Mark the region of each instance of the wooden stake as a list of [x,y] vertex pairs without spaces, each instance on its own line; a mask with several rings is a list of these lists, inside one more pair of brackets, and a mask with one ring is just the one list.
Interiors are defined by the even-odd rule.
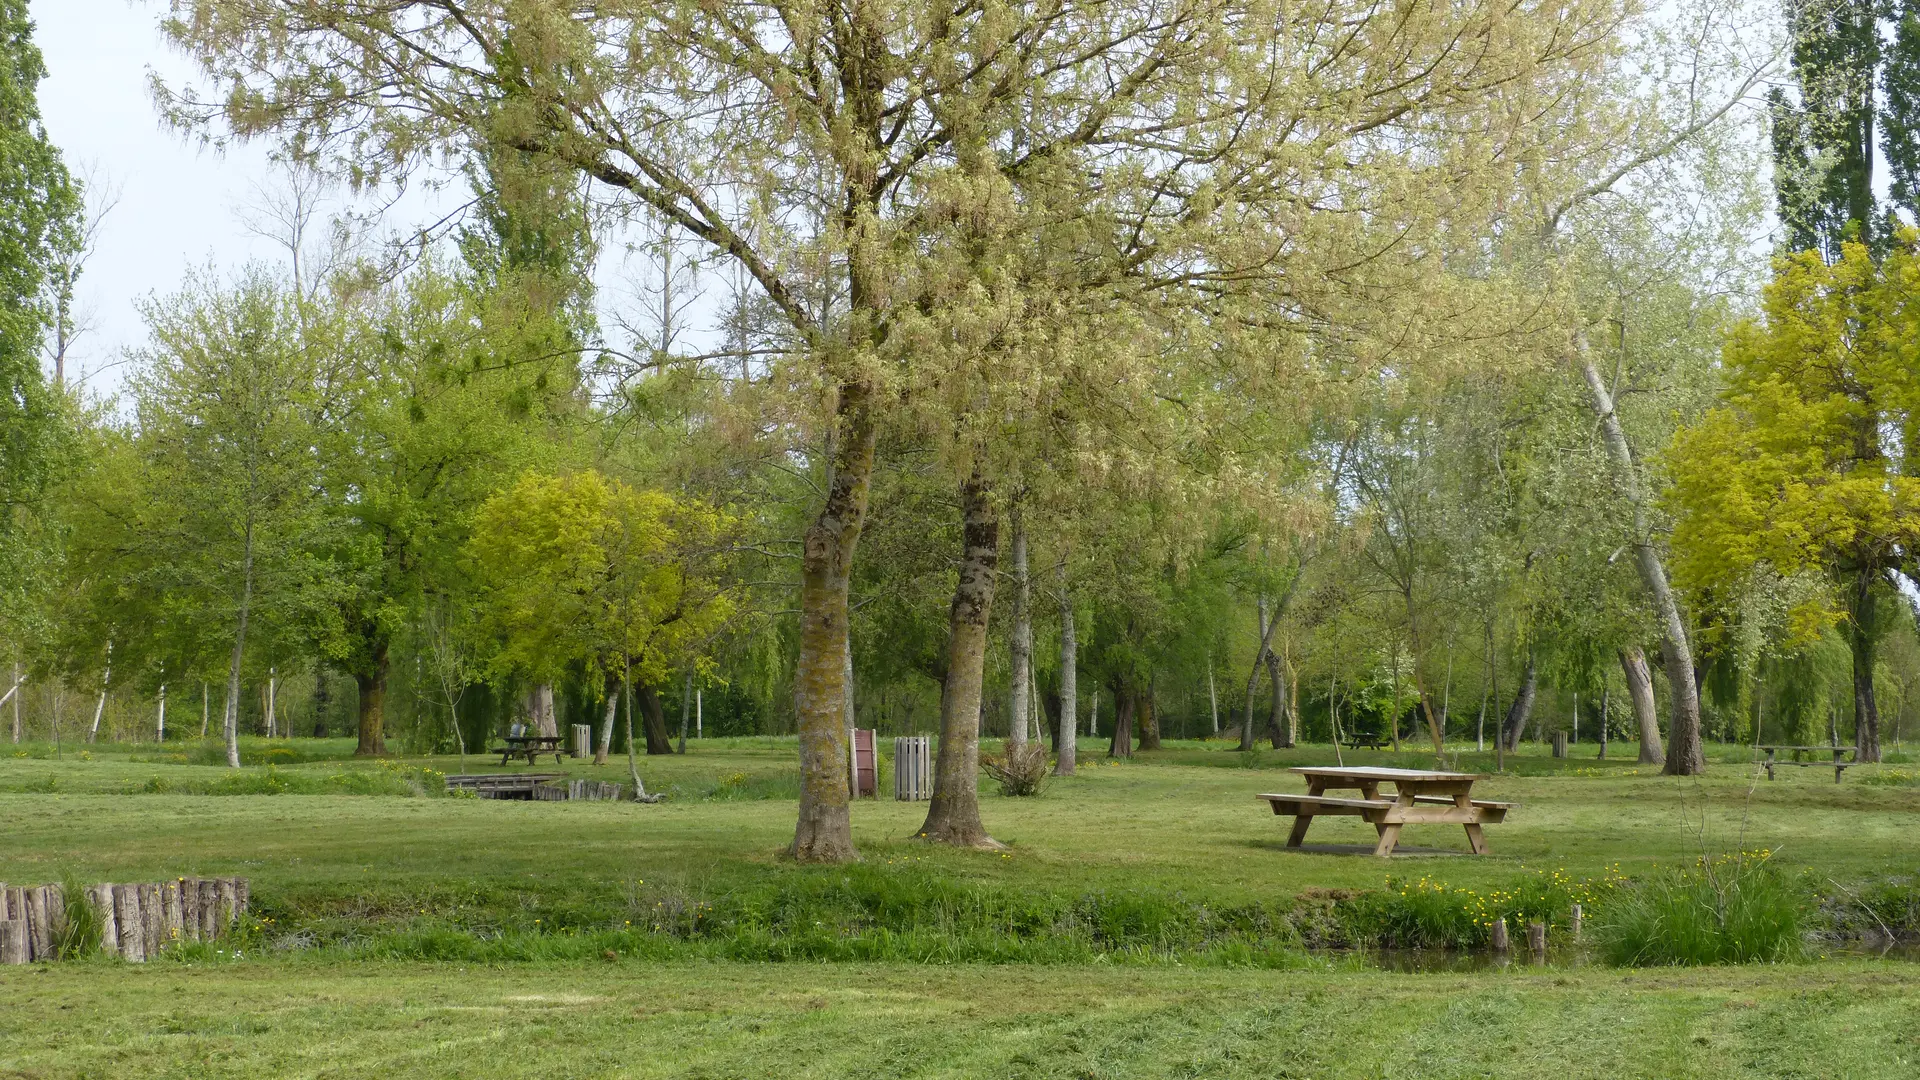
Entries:
[[9,965],[22,965],[30,962],[30,949],[28,927],[24,920],[16,919],[0,920],[0,966]]
[[182,936],[188,940],[199,941],[201,934],[199,879],[193,878],[183,878],[178,881]]
[[1574,902],[1571,906],[1570,919],[1570,930],[1573,940],[1579,941],[1582,934],[1583,912],[1582,905]]
[[25,917],[29,932],[29,947],[33,959],[40,960],[52,959],[53,937],[51,925],[51,914],[48,907],[48,887],[41,886],[27,889],[25,893],[26,907]]
[[145,961],[146,954],[140,905],[139,886],[134,884],[114,884],[107,887],[111,890],[118,937],[119,955],[128,962],[141,963]]
[[113,889],[110,884],[97,884],[89,888],[88,892],[101,921],[101,943],[103,951],[110,956],[119,956],[118,928]]
[[161,889],[158,883],[143,883],[139,887],[141,901],[143,937],[147,954],[150,958],[158,955],[168,941]]
[[1545,954],[1547,947],[1547,925],[1543,922],[1533,922],[1528,924],[1527,930],[1529,950],[1535,954]]
[[1499,952],[1507,952],[1510,948],[1510,942],[1508,928],[1504,916],[1496,919],[1491,929],[1490,944],[1493,950]]
[[236,884],[236,879],[230,878],[217,879],[218,899],[218,933],[223,935],[229,932],[236,924],[238,912],[238,902]]
[[161,885],[161,892],[164,917],[164,939],[170,946],[179,944],[185,940],[185,919],[182,903],[182,889],[180,880],[167,881]]
[[207,942],[213,941],[219,934],[219,885],[214,879],[201,879],[198,883],[200,940]]

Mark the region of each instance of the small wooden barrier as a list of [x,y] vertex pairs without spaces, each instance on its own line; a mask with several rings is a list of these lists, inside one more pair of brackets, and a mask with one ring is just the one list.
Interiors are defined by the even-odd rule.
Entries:
[[582,759],[592,756],[592,729],[590,725],[571,724],[571,745],[570,756],[576,759]]
[[1568,736],[1566,732],[1554,732],[1551,737],[1551,749],[1552,757],[1558,759],[1564,759],[1568,757]]
[[929,737],[925,736],[896,737],[894,741],[894,775],[895,799],[901,801],[926,801],[932,796],[932,775]]
[[[183,941],[214,941],[235,928],[250,906],[250,885],[246,878],[199,879],[183,878],[157,883],[99,884],[84,887],[101,923],[101,946],[107,953],[132,962],[142,962]],[[61,885],[11,886],[0,883],[0,964],[21,964],[54,959],[66,916],[65,894]]]
[[621,801],[625,790],[622,784],[583,779],[577,779],[569,781],[540,783],[534,786],[532,798],[537,801],[564,801],[575,800],[598,801]]
[[445,784],[449,791],[460,790],[471,791],[480,798],[495,799],[528,800],[535,798],[535,789],[542,783],[566,780],[565,774],[533,773],[499,773],[495,774],[458,774],[445,776]]

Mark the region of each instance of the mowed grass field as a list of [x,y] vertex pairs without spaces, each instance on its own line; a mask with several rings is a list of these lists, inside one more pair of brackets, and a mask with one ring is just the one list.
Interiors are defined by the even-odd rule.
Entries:
[[74,965],[0,975],[0,1077],[270,1077],[727,1078],[1057,1078],[1065,1080],[1140,1078],[1423,1078],[1541,1078],[1560,1080],[1910,1077],[1920,1070],[1920,969],[1883,963],[1819,964],[1793,970],[1738,968],[1672,972],[1526,971],[1473,976],[962,965],[577,964],[488,967],[244,961],[221,967]]
[[[1576,967],[1407,976],[1324,958],[1286,972],[1158,964],[753,963],[594,957],[565,963],[398,962],[282,945],[243,956],[131,966],[107,960],[0,970],[0,1077],[137,1076],[1025,1077],[1920,1076],[1920,966],[1892,959],[1650,973]],[[1489,834],[1493,856],[1472,858],[1456,826],[1408,827],[1398,859],[1283,848],[1287,825],[1253,795],[1304,789],[1287,765],[1333,763],[1329,746],[1242,756],[1218,744],[1182,743],[1124,764],[1107,764],[1099,745],[1039,799],[1012,800],[985,786],[982,816],[1006,853],[947,852],[912,839],[925,805],[862,800],[853,815],[866,875],[932,878],[1005,891],[1176,895],[1223,903],[1384,886],[1390,876],[1493,889],[1535,870],[1638,876],[1726,851],[1763,849],[1800,877],[1844,887],[1920,871],[1920,790],[1906,765],[1861,767],[1836,786],[1830,770],[1793,769],[1769,783],[1733,748],[1700,780],[1663,779],[1616,743],[1613,761],[1549,759],[1532,746],[1475,793],[1522,804]],[[670,794],[660,805],[515,802],[357,794],[173,794],[226,780],[229,771],[133,746],[0,759],[0,881],[140,881],[172,876],[246,875],[262,908],[388,923],[484,914],[486,925],[529,935],[617,910],[665,881],[698,896],[847,874],[782,859],[791,832],[796,767],[791,739],[696,740],[685,757],[640,759],[649,787]],[[452,758],[411,758],[383,765],[347,761],[348,743],[248,744],[249,758],[287,748],[274,773],[316,786],[371,770],[398,792],[419,767],[455,772]],[[1371,847],[1372,829],[1351,818],[1317,822],[1308,843]],[[1431,767],[1431,753],[1346,752],[1345,763]],[[559,772],[619,780],[626,763],[567,762]],[[1457,767],[1491,771],[1492,758],[1467,753]]]

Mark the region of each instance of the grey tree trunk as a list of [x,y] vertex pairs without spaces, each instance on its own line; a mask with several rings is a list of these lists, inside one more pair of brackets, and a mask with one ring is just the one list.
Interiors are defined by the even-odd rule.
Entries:
[[1880,759],[1879,718],[1874,680],[1875,655],[1878,630],[1872,586],[1877,575],[1870,564],[1856,572],[1849,605],[1848,635],[1851,657],[1856,726],[1856,761],[1877,763]]
[[1577,357],[1613,464],[1615,483],[1631,507],[1635,561],[1642,583],[1661,625],[1663,637],[1660,650],[1668,678],[1672,699],[1665,773],[1669,775],[1697,775],[1705,769],[1700,730],[1700,706],[1687,630],[1652,536],[1630,445],[1618,420],[1614,402],[1594,362],[1583,333],[1576,336]]
[[1253,666],[1249,673],[1238,750],[1248,753],[1254,749],[1255,734],[1253,722],[1255,693],[1258,683],[1260,670],[1266,661],[1270,636],[1276,620],[1269,621],[1267,599],[1263,596],[1256,599],[1257,630],[1260,638]]
[[1269,714],[1268,733],[1273,749],[1281,749],[1291,744],[1286,740],[1286,684],[1282,676],[1279,657],[1270,648],[1266,653],[1265,660],[1271,687],[1271,701]]
[[1016,506],[1010,514],[1011,537],[1010,544],[1012,596],[1012,625],[1009,637],[1010,671],[1009,721],[1007,746],[1010,753],[1024,748],[1027,742],[1030,701],[1030,662],[1032,651],[1032,635],[1026,535],[1021,512]]
[[1068,583],[1066,567],[1063,561],[1059,571],[1061,607],[1061,663],[1060,682],[1061,712],[1056,754],[1055,775],[1074,775],[1076,767],[1077,747],[1077,636],[1072,598]]
[[253,526],[250,520],[245,529],[243,543],[243,588],[233,648],[231,653],[228,689],[223,727],[228,767],[239,768],[241,764],[237,743],[237,717],[244,646],[249,616],[253,578]]
[[683,679],[682,712],[676,753],[683,755],[686,753],[688,732],[691,717],[692,699],[692,673],[690,669]]
[[[871,407],[872,388],[856,381],[841,385],[834,434],[828,445],[829,474],[825,501],[803,535],[798,658],[795,667],[795,708],[798,720],[802,785],[791,853],[798,861],[840,863],[859,857],[852,841],[845,738],[845,652],[849,647],[849,591],[854,558],[866,514],[878,429]],[[855,301],[868,289],[864,273],[852,274]]]
[[86,741],[89,745],[95,742],[110,687],[112,643],[110,639],[106,645],[106,662],[103,673],[103,683]]
[[976,473],[963,485],[963,557],[950,611],[948,654],[941,704],[941,728],[930,811],[918,834],[921,838],[958,846],[994,849],[1002,846],[988,835],[980,818],[977,789],[980,721],[987,631],[993,601],[998,560],[999,524],[986,481]]
[[1619,649],[1620,660],[1638,728],[1640,743],[1638,762],[1642,764],[1660,763],[1666,759],[1662,748],[1651,675],[1643,652],[1637,645]]
[[620,695],[619,684],[615,679],[608,677],[605,688],[605,711],[594,762],[597,767],[607,765],[610,755],[610,747],[619,705]]
[[1519,690],[1509,710],[1501,733],[1502,745],[1508,753],[1517,750],[1531,715],[1537,690],[1537,666],[1533,651],[1529,648],[1527,662]]
[[545,737],[557,737],[558,731],[554,697],[554,689],[551,683],[542,683],[532,691],[529,698],[528,709],[534,721],[536,733]]

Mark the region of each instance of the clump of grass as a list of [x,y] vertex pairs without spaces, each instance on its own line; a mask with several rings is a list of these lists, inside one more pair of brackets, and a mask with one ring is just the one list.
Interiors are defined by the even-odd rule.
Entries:
[[62,876],[62,900],[61,917],[51,931],[55,955],[62,960],[82,959],[98,954],[102,944],[102,918],[97,906],[78,879],[70,871]]
[[1799,891],[1762,851],[1700,860],[1694,867],[1665,873],[1621,893],[1596,921],[1595,932],[1602,956],[1614,966],[1678,966],[1791,961],[1804,957],[1805,905]]
[[1034,741],[1009,747],[998,757],[983,755],[980,760],[980,769],[998,783],[1002,794],[1011,797],[1026,797],[1039,795],[1044,788],[1048,777],[1048,753],[1043,743]]

